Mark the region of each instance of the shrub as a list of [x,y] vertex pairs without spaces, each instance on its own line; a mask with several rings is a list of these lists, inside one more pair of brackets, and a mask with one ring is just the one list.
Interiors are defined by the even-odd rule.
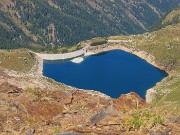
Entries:
[[143,109],[137,109],[139,110],[134,110],[129,118],[127,119],[123,122],[121,124],[127,131],[131,130],[135,130],[141,128],[150,128],[154,126],[158,126],[156,125],[161,124],[161,126],[164,122],[164,115],[160,112],[162,111],[157,110]]
[[107,40],[104,38],[96,38],[94,39],[93,39],[90,45],[93,46],[95,46],[105,44],[107,43]]
[[61,50],[61,53],[68,53],[68,49],[65,49],[65,48]]

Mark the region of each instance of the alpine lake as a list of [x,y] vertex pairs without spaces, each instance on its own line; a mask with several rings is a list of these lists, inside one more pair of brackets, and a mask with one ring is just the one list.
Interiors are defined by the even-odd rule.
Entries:
[[43,68],[43,75],[47,77],[51,78],[57,81],[77,88],[91,90],[95,90],[105,94],[113,98],[118,98],[122,94],[126,94],[130,92],[135,92],[139,94],[143,98],[145,98],[146,92],[148,89],[153,87],[158,82],[159,82],[168,75],[166,72],[159,69],[150,64],[144,60],[132,54],[119,50],[111,50],[113,51],[104,52],[99,54],[83,57],[85,59],[80,63],[74,63],[70,60],[48,61],[44,61]]

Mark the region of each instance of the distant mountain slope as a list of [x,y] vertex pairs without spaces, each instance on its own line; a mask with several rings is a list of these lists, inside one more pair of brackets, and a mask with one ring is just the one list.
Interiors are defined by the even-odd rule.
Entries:
[[154,28],[155,30],[163,28],[169,25],[173,25],[179,23],[180,23],[180,6],[178,6],[178,7],[172,10],[168,13],[156,24]]
[[[102,0],[86,0],[82,1],[78,0],[0,0],[0,27],[1,33],[0,37],[3,42],[0,42],[1,48],[11,48],[18,47],[23,45],[27,45],[30,47],[36,45],[55,46],[68,45],[72,45],[77,43],[82,40],[86,40],[95,37],[100,36],[104,36],[124,34],[132,34],[141,33],[148,30],[152,25],[153,27],[155,21],[160,18],[166,13],[179,4],[180,4],[180,0],[175,0],[171,1],[167,0],[158,0],[154,1],[150,0],[138,0],[140,1],[132,0]],[[6,33],[8,36],[2,37],[3,33]]]
[[28,47],[28,44],[27,44],[30,40],[16,24],[16,23],[12,22],[14,21],[12,20],[7,16],[9,15],[5,15],[1,10],[0,13],[0,48],[5,49],[11,48]]

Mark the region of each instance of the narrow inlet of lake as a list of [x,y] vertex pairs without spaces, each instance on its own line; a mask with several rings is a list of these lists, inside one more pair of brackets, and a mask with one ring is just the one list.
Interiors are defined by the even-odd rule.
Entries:
[[126,94],[130,92],[135,92],[139,94],[143,98],[145,98],[146,90],[154,86],[158,82],[168,75],[165,71],[160,70],[148,63],[144,60],[136,56],[126,52],[119,50],[110,51],[96,55],[94,55],[87,57],[80,63],[74,63],[70,61],[44,61],[43,68],[43,75],[47,77],[51,78],[59,82],[82,89],[86,89],[99,91],[113,98],[118,98],[122,94]]

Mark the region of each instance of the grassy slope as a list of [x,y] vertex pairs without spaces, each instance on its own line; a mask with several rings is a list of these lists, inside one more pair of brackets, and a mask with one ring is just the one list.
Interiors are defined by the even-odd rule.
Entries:
[[162,106],[168,108],[171,112],[174,111],[179,114],[180,108],[180,23],[177,24],[172,26],[167,26],[167,27],[160,30],[149,33],[147,33],[139,35],[126,37],[122,36],[115,37],[111,37],[111,39],[132,39],[134,43],[130,44],[124,44],[124,46],[134,48],[141,50],[143,50],[155,56],[155,60],[160,66],[164,66],[168,71],[169,68],[170,72],[170,75],[165,79],[161,82],[156,85],[155,88],[157,91],[155,104],[162,107]]
[[35,62],[35,58],[34,57],[31,53],[30,54],[28,50],[24,49],[16,49],[18,50],[8,51],[0,51],[0,67],[11,70],[17,71],[26,72],[31,70]]
[[179,21],[180,19],[180,7],[177,8],[173,10],[166,16],[162,22],[162,24],[168,23],[169,21],[169,23],[175,21],[175,20]]
[[167,26],[170,25],[176,24],[180,22],[180,6],[176,7],[176,8],[172,10],[168,13],[159,21],[157,23],[154,27],[153,30],[158,30]]

